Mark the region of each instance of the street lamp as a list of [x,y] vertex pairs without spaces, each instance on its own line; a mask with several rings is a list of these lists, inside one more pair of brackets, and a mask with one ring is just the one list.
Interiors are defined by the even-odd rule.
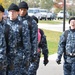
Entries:
[[33,6],[35,9],[36,5],[36,1],[35,0]]
[[65,17],[66,9],[66,0],[64,0],[64,13],[63,24],[63,31],[65,31],[65,21],[66,15]]
[[21,3],[21,0],[20,1]]
[[41,2],[42,4],[41,0],[40,1],[40,9],[41,7]]

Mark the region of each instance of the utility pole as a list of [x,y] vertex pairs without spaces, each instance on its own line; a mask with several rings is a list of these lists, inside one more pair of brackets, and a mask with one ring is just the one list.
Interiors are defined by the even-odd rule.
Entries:
[[42,5],[42,4],[41,0],[40,1],[40,9]]
[[21,3],[21,0],[20,1]]
[[66,10],[66,0],[64,0],[64,12],[63,16],[64,14],[63,23],[63,31],[65,31],[65,24],[66,14],[65,16]]

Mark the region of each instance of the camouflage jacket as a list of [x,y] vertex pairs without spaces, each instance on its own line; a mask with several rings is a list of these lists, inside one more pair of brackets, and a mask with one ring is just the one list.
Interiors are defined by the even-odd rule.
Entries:
[[37,58],[37,54],[38,42],[37,36],[39,35],[37,35],[38,29],[37,25],[35,21],[36,20],[34,20],[29,16],[28,15],[21,17],[20,15],[18,18],[21,22],[22,20],[22,22],[25,26],[24,21],[27,20],[28,24],[30,37],[31,49],[31,60],[33,60]]
[[[12,39],[9,39],[9,50],[10,50],[8,54],[8,60],[11,60],[8,62],[15,65],[13,66],[17,66],[25,67],[27,63],[29,62],[30,58],[30,44],[29,39],[30,41],[29,37],[28,24],[26,20],[24,22],[25,25],[22,24],[24,23],[22,23],[17,19],[13,21],[12,21],[8,19],[7,22],[8,25],[11,26],[12,30],[11,32],[13,33],[9,35],[12,35]],[[19,29],[21,25],[22,27],[22,33],[21,30]],[[25,65],[25,66],[24,66],[24,65]]]
[[75,30],[69,29],[67,36],[67,39],[65,36],[65,32],[63,32],[63,33],[60,37],[60,39],[58,47],[58,58],[60,61],[63,54],[64,54],[64,59],[65,61],[70,63],[75,62],[75,56],[71,56],[71,54],[75,54],[75,40],[74,42],[75,38]]
[[42,29],[40,29],[41,36],[41,40],[39,44],[39,48],[41,48],[42,52],[43,56],[44,54],[44,59],[47,59],[48,57],[48,50],[46,37]]
[[0,70],[6,69],[7,65],[7,60],[6,51],[6,47],[5,34],[4,35],[5,29],[5,24],[2,20],[0,23]]

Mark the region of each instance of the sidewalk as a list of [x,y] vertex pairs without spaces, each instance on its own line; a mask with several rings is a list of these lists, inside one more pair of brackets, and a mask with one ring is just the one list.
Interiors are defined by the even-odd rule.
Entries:
[[50,55],[49,58],[49,62],[46,67],[45,65],[44,67],[43,62],[43,58],[41,58],[40,63],[39,69],[38,70],[37,75],[63,75],[63,59],[60,65],[57,64],[56,61],[57,54],[52,54],[54,55]]
[[[40,63],[39,68],[37,72],[37,75],[63,75],[63,57],[61,60],[61,64],[59,65],[56,63],[57,53],[54,54],[49,56],[49,62],[45,67],[43,63],[43,58],[40,59]],[[40,28],[47,29],[45,30],[50,30],[54,31],[63,32],[63,24],[58,25],[54,25],[44,24],[39,23],[38,26]],[[66,23],[65,29],[67,30],[69,27],[70,26]]]
[[[39,22],[38,27],[43,29],[50,30],[54,31],[63,32],[63,23],[57,25],[47,24],[40,23]],[[69,29],[69,24],[67,22],[65,25],[65,30]]]

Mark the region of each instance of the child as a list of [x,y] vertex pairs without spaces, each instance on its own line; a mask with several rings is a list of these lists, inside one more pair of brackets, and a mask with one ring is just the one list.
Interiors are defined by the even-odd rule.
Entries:
[[[43,64],[46,66],[47,65],[49,61],[48,60],[48,51],[47,44],[46,37],[42,29],[38,28],[38,48],[37,52],[38,58],[37,56],[37,61],[34,62],[36,63],[31,63],[28,73],[28,75],[36,75],[37,70],[39,67],[39,65],[41,53],[41,50],[43,55],[44,55],[44,59]],[[31,17],[38,23],[38,19],[34,16]],[[39,36],[39,34],[40,34],[40,35]]]

